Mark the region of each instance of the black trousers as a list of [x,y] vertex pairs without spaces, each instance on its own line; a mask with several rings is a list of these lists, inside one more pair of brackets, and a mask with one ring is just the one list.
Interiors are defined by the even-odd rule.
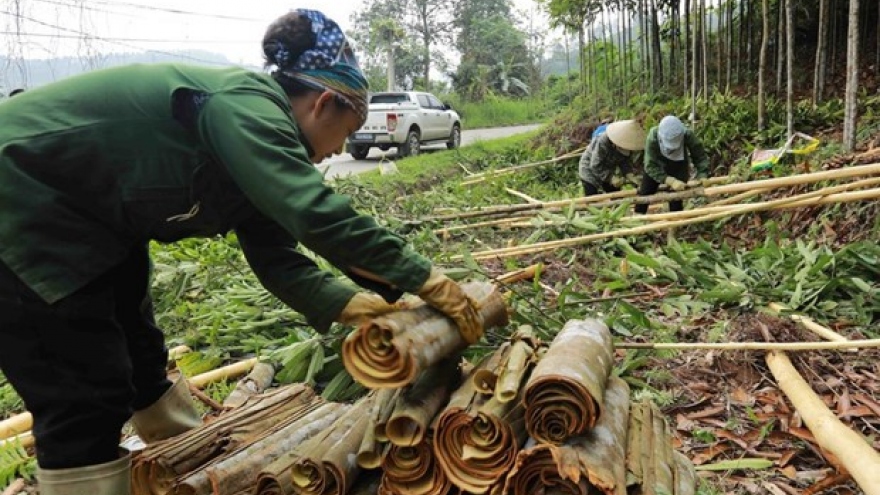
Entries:
[[[600,190],[594,185],[586,181],[582,180],[581,181],[584,192],[584,196],[589,196],[599,194]],[[610,183],[606,183],[602,185],[602,189],[607,193],[616,192],[620,190],[620,188],[616,187]]]
[[33,416],[38,464],[47,470],[87,466],[117,459],[121,428],[135,410],[144,408],[155,402],[171,385],[166,376],[167,353],[162,333],[155,323],[149,289],[150,260],[145,246],[133,250],[126,260],[72,295],[51,305],[46,303],[17,278],[9,268],[0,262],[0,367]]
[[[638,196],[647,196],[655,194],[658,190],[660,184],[657,182],[646,173],[644,173],[642,179],[638,192]],[[666,174],[684,182],[688,182],[689,170],[686,162],[682,161],[666,168]],[[673,200],[668,203],[669,211],[683,211],[683,202],[680,200]],[[637,203],[634,209],[636,213],[643,214],[647,212],[649,205],[648,203]]]

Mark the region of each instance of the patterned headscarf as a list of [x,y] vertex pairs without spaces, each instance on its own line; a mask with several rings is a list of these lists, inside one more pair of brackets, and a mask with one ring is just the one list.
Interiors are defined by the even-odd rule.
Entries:
[[280,67],[281,72],[307,86],[320,91],[329,90],[336,92],[341,102],[355,111],[363,124],[367,116],[367,99],[368,83],[360,69],[356,58],[344,34],[336,22],[328,18],[317,10],[297,9],[296,12],[309,18],[316,38],[315,46],[304,52],[291,65],[289,59],[291,55],[290,50],[281,43],[275,41],[275,59]]

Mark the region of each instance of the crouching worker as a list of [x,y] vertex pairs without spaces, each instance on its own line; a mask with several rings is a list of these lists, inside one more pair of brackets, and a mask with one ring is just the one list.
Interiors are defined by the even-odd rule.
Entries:
[[[465,341],[473,344],[483,334],[477,309],[460,287],[395,235],[352,208],[349,199],[332,191],[314,165],[334,153],[367,118],[367,83],[338,25],[317,11],[297,10],[283,16],[269,26],[262,43],[269,74],[236,68],[211,68],[179,64],[133,65],[90,72],[27,91],[0,105],[0,283],[0,368],[33,415],[41,495],[124,495],[130,493],[130,457],[119,445],[122,425],[130,419],[141,438],[153,443],[201,424],[183,380],[173,384],[166,377],[167,352],[152,310],[148,242],[215,236],[234,230],[249,265],[266,288],[323,333],[335,322],[353,324],[397,309],[389,303],[409,291],[454,320]],[[357,284],[383,294],[361,291],[324,271],[296,248],[299,243],[340,269]]]
[[640,123],[635,120],[625,120],[611,123],[606,126],[604,132],[594,137],[580,158],[579,167],[579,175],[583,188],[585,197],[604,192],[612,192],[619,191],[622,185],[627,182],[637,185],[637,178],[632,173],[632,162],[635,152],[640,151],[644,148],[646,134]]
[[[688,187],[701,185],[708,176],[709,162],[708,157],[700,141],[692,130],[686,127],[676,116],[665,116],[658,125],[649,130],[645,146],[644,163],[644,173],[638,195],[643,196],[656,194],[660,184],[668,185],[671,190],[677,192],[682,191]],[[680,200],[669,201],[669,211],[681,211],[684,203]],[[646,213],[649,205],[645,203],[635,205],[635,213]],[[689,162],[693,162],[695,170],[695,180],[689,183]]]

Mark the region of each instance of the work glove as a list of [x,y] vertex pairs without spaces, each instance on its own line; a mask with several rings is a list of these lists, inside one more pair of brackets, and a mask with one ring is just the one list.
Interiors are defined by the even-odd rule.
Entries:
[[620,188],[624,183],[623,179],[615,176],[611,180],[611,185],[615,187],[616,188]]
[[402,309],[402,306],[398,304],[389,304],[379,295],[363,292],[358,292],[352,298],[337,317],[336,321],[345,325],[357,326],[373,318]]
[[436,268],[432,268],[428,279],[418,291],[417,295],[429,305],[442,312],[454,321],[458,327],[461,337],[470,345],[478,341],[482,336],[484,331],[476,303],[468,296],[464,292],[458,284]]
[[686,183],[676,178],[668,175],[664,182],[664,183],[674,191],[679,192],[684,190],[688,187]]
[[698,175],[692,180],[687,182],[688,187],[702,187],[707,186],[708,178],[704,175]]

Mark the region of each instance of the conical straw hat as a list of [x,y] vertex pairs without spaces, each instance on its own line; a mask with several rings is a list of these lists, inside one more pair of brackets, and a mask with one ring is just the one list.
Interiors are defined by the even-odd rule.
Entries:
[[636,151],[643,150],[645,146],[646,132],[637,120],[625,120],[611,123],[606,129],[606,133],[613,144],[625,150]]

